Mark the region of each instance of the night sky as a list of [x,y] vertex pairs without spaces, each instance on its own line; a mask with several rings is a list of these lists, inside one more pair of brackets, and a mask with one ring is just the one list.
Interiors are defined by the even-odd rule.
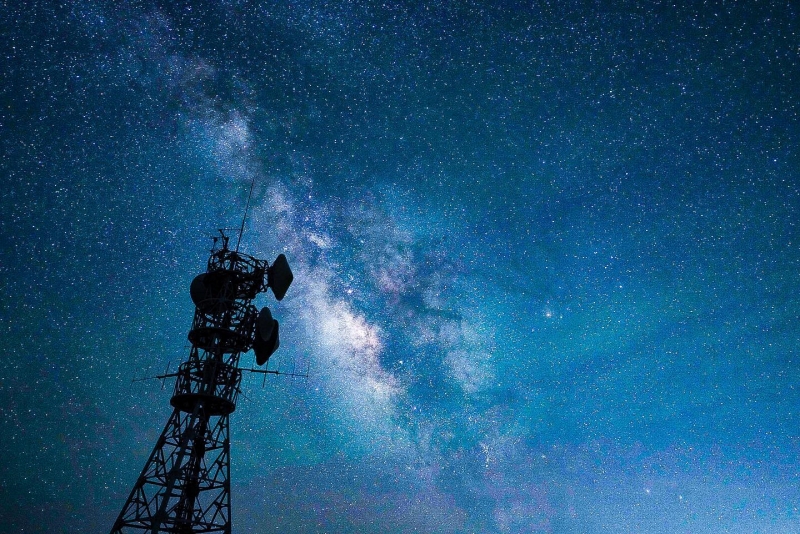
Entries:
[[251,182],[256,184],[240,250],[269,261],[285,252],[296,277],[284,301],[258,296],[281,323],[281,346],[269,368],[310,372],[308,378],[247,376],[231,424],[233,533],[800,533],[800,12],[793,2],[712,2],[690,8],[658,2],[236,2],[195,2],[4,2],[0,10],[0,154],[2,217],[0,268],[0,533],[108,532],[170,414],[171,381],[131,381],[172,370],[187,357],[193,309],[188,284],[204,268],[216,229],[240,226]]

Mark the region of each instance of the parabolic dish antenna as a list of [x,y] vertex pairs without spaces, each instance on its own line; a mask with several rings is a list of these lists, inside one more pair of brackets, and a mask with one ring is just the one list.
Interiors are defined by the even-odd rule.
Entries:
[[287,260],[284,254],[280,254],[272,265],[268,269],[268,284],[277,300],[282,300],[293,280],[293,274],[290,268]]
[[258,318],[258,331],[263,341],[268,342],[272,334],[275,321],[268,306],[261,309]]
[[265,364],[273,353],[279,348],[279,324],[277,320],[273,319],[270,310],[266,307],[262,309],[256,322],[255,335],[253,341],[253,348],[256,358],[256,363],[260,366]]

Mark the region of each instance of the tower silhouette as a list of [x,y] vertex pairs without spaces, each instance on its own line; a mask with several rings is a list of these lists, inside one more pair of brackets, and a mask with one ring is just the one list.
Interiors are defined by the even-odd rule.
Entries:
[[228,237],[220,230],[221,238],[215,238],[205,273],[197,276],[191,284],[190,293],[196,307],[192,327],[188,335],[191,347],[188,359],[174,373],[161,375],[155,378],[176,378],[171,403],[173,410],[143,469],[111,530],[112,534],[137,532],[174,534],[231,532],[229,415],[235,410],[243,370],[264,373],[281,374],[276,371],[239,368],[240,355],[253,347],[258,365],[264,365],[279,346],[278,323],[266,307],[259,312],[251,303],[258,293],[271,289],[277,301],[283,298],[294,277],[283,253],[270,265],[266,262],[228,248]]

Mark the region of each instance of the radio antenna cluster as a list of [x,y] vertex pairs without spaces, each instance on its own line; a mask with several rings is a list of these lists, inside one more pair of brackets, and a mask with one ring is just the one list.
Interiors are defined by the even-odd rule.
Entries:
[[[229,250],[227,234],[220,229],[221,238],[215,238],[205,272],[195,277],[188,291],[195,306],[193,323],[187,337],[191,344],[188,357],[175,371],[166,370],[154,379],[175,378],[173,394],[170,401],[173,411],[111,530],[112,534],[135,533],[146,534],[231,533],[229,415],[235,411],[243,372],[307,377],[309,373],[289,373],[268,369],[268,360],[279,347],[279,324],[268,307],[257,309],[252,302],[258,294],[270,290],[277,301],[282,300],[294,278],[285,255],[280,254],[273,263],[238,252],[254,187],[254,180],[251,186],[235,250]],[[254,351],[256,364],[264,369],[239,367],[241,354]]]

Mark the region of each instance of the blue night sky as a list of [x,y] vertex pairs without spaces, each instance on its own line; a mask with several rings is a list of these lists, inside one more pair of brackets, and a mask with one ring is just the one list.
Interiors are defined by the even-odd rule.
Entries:
[[193,311],[188,284],[204,267],[215,229],[240,225],[251,181],[256,185],[241,251],[270,261],[285,252],[296,276],[284,301],[258,296],[281,322],[281,347],[270,368],[310,370],[309,378],[247,376],[232,424],[233,533],[799,533],[800,519],[800,12],[793,2],[712,2],[688,8],[661,2],[208,2],[87,2],[6,2],[0,9],[0,165],[2,212],[0,271],[0,423],[0,533],[108,532],[169,416],[172,382],[131,380],[162,373],[186,359]]

